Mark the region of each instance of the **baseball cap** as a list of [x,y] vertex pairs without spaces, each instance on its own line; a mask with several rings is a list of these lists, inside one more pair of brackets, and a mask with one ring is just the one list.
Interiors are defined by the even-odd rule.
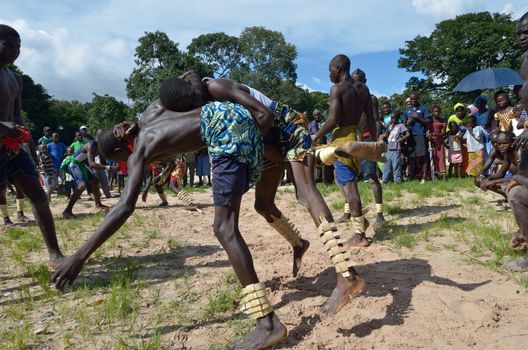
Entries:
[[86,129],[87,131],[88,127],[86,125],[82,125],[79,129],[79,130]]

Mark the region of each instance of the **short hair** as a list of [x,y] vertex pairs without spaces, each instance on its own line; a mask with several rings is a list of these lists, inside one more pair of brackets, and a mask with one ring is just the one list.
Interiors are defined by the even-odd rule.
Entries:
[[119,139],[115,137],[113,132],[113,128],[104,128],[106,129],[101,129],[97,132],[96,137],[97,147],[100,153],[104,158],[108,159],[112,159],[116,148],[126,149],[128,146],[128,142],[124,140]]
[[431,109],[432,110],[437,109],[442,110],[442,108],[438,105],[436,104],[432,106]]
[[344,71],[348,73],[350,72],[350,60],[346,55],[342,54],[338,54],[331,60],[331,64],[335,65],[339,67]]
[[497,91],[494,95],[494,100],[496,101],[498,97],[502,95],[506,96],[507,99],[509,99],[509,97],[508,93],[504,90],[501,90]]
[[361,82],[366,82],[366,75],[364,71],[363,71],[359,68],[357,68],[357,69],[353,71],[351,75],[357,75],[359,78]]
[[390,101],[386,101],[382,103],[382,106],[386,105],[390,107],[391,107],[391,105]]
[[9,26],[4,24],[0,24],[0,38],[4,38],[11,37],[20,38],[20,36],[18,32],[13,28]]
[[497,134],[497,139],[506,139],[511,141],[515,138],[515,134],[511,131],[499,131]]
[[188,110],[192,109],[192,100],[191,98],[193,90],[189,82],[183,79],[177,77],[173,77],[168,79],[163,82],[160,88],[159,93],[160,101],[167,109],[178,112],[188,111]]
[[391,112],[391,117],[394,116],[400,117],[401,116],[401,112],[399,110],[395,110]]

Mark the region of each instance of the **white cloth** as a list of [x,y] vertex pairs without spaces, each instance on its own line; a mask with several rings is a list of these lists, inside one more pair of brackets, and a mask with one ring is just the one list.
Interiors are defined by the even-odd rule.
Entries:
[[468,129],[464,135],[464,139],[466,139],[467,147],[468,152],[474,152],[480,150],[484,148],[484,136],[485,132],[482,126],[475,126],[472,131],[473,135],[472,136]]

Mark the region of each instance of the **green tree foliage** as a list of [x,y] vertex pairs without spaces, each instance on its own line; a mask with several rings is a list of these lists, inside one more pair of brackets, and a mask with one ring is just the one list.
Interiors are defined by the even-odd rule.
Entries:
[[97,129],[109,128],[121,122],[131,119],[131,110],[126,104],[107,94],[103,96],[93,93],[93,100],[88,104],[87,113],[87,126],[94,134]]
[[295,46],[286,42],[284,37],[281,32],[269,30],[263,27],[250,27],[243,30],[239,38],[240,49],[242,56],[242,61],[239,67],[232,70],[230,78],[249,85],[261,91],[272,98],[284,100],[281,94],[295,83],[297,77],[295,60],[297,56],[297,51]]
[[212,67],[214,78],[226,78],[230,76],[231,70],[239,65],[242,56],[240,50],[238,37],[230,36],[222,32],[214,33],[201,35],[193,39],[187,48],[188,52],[192,55],[197,58],[203,63]]
[[53,129],[58,131],[61,137],[61,140],[66,144],[71,143],[75,134],[79,129],[80,126],[86,124],[88,113],[88,108],[89,104],[76,101],[56,100],[52,100],[50,107],[51,114],[54,121]]
[[[485,12],[464,14],[438,23],[434,31],[428,36],[419,35],[412,40],[406,41],[405,47],[400,50],[401,57],[398,62],[398,68],[404,68],[410,72],[420,72],[427,78],[421,81],[416,78],[407,84],[414,88],[424,89],[431,92],[431,97],[435,99],[444,97],[468,74],[477,70],[493,67],[508,67],[518,70],[520,66],[522,50],[517,41],[515,30],[516,22],[512,20],[511,15]],[[455,96],[456,100],[464,96]]]
[[136,66],[128,79],[125,79],[126,85],[127,96],[133,101],[132,110],[135,114],[141,113],[151,102],[158,98],[160,85],[166,79],[173,76],[178,75],[189,69],[194,69],[198,71],[203,75],[210,75],[212,71],[210,67],[201,63],[198,59],[178,49],[178,44],[169,39],[166,33],[157,31],[155,32],[147,32],[139,40],[139,44],[136,48],[135,53],[135,62]]

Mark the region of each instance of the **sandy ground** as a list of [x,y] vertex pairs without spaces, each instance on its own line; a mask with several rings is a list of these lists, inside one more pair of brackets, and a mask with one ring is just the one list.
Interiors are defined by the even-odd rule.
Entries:
[[[259,277],[267,286],[270,299],[278,316],[290,331],[288,337],[277,345],[278,349],[526,349],[528,338],[528,292],[510,275],[468,261],[465,247],[447,231],[429,239],[427,244],[439,249],[426,249],[425,243],[419,243],[413,248],[395,247],[388,241],[376,242],[369,248],[353,251],[358,272],[367,280],[368,288],[335,316],[325,316],[318,311],[333,289],[336,277],[322,246],[316,238],[315,227],[307,212],[297,204],[291,191],[279,193],[278,206],[298,227],[305,238],[311,241],[311,247],[305,256],[300,274],[296,279],[291,276],[291,248],[253,209],[254,191],[250,190],[243,200],[240,218],[240,229],[251,250]],[[175,287],[173,276],[182,269],[193,273],[186,286],[197,296],[189,307],[192,313],[201,308],[220,279],[231,271],[227,257],[212,233],[213,215],[209,192],[193,194],[194,200],[202,205],[203,213],[185,212],[174,197],[169,197],[170,208],[156,208],[158,197],[150,195],[147,205],[141,204],[133,216],[148,229],[159,230],[160,235],[146,247],[133,247],[132,242],[141,238],[142,232],[136,232],[124,239],[117,235],[117,244],[89,264],[82,274],[80,281],[93,281],[93,274],[109,278],[106,262],[131,256],[140,259],[141,296],[147,295],[154,289],[158,291],[160,303],[179,299],[181,290]],[[182,349],[210,349],[233,340],[234,335],[228,321],[236,316],[230,314],[183,328],[170,315],[154,328],[161,332],[161,348]],[[430,200],[419,205],[402,198],[400,202],[409,211],[404,215],[386,217],[400,225],[407,225],[410,232],[418,233],[442,215],[458,217],[465,214],[455,198],[452,203]],[[36,348],[77,348],[83,344],[67,345],[63,338],[63,326],[72,320],[65,316],[56,324],[51,323],[48,338],[39,338]],[[22,277],[8,279],[5,272],[0,280],[0,318],[11,292],[27,281]],[[157,309],[142,301],[138,317],[148,331],[154,330],[147,325]],[[100,341],[86,342],[83,348],[113,348],[114,341],[94,332]],[[177,264],[173,255],[167,253],[167,240],[172,238],[184,243]],[[61,295],[51,302],[38,304],[28,318],[37,318],[41,313],[60,302]],[[372,221],[374,206],[367,202],[370,212],[367,216]],[[456,244],[456,249],[441,249],[448,244]],[[87,229],[81,242],[93,231]],[[95,297],[86,297],[87,306]],[[60,209],[58,204],[53,210],[57,215]],[[340,229],[347,231],[347,225],[339,225]],[[72,253],[75,247],[69,246],[67,252]],[[91,211],[85,206],[76,210]],[[337,198],[335,192],[327,201]],[[68,293],[63,298],[72,301]],[[370,228],[367,234],[374,235]],[[83,302],[83,295],[77,301]]]

